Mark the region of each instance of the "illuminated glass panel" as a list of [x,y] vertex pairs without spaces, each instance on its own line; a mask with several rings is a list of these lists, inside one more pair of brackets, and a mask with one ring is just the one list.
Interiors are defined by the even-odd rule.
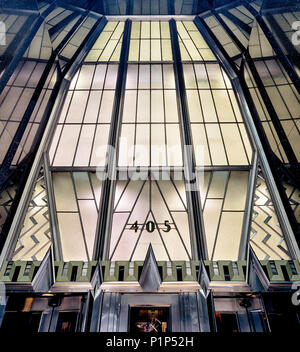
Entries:
[[71,38],[60,53],[60,56],[66,59],[71,59],[74,54],[84,40],[87,36],[94,24],[96,23],[97,19],[90,16],[87,16],[87,18],[80,25],[72,36]]
[[226,51],[230,57],[233,57],[241,53],[239,49],[235,44],[224,28],[221,25],[215,16],[209,16],[204,19],[204,20],[218,40],[222,46]]
[[[295,32],[293,29],[293,23],[300,20],[300,15],[299,11],[289,12],[286,11],[281,13],[270,15],[275,20],[279,26],[282,32],[285,34],[284,39],[285,39],[289,40],[294,47],[294,49],[300,53],[300,46],[298,45],[294,45],[292,39],[295,34]],[[275,31],[271,31],[278,40],[279,38],[278,43],[280,44],[283,51],[286,52],[286,50],[283,44],[280,39],[280,38]],[[268,17],[263,17],[267,24],[268,22]]]
[[[79,15],[74,18],[74,19],[61,29],[51,36],[51,40],[52,42],[53,48],[57,48],[58,46],[70,31],[77,22],[79,20],[80,16]],[[48,27],[49,26],[49,22],[47,22]],[[51,24],[50,27],[52,27]]]
[[58,172],[52,174],[56,209],[60,235],[60,240],[62,248],[63,261],[78,260],[92,260],[95,237],[100,198],[101,194],[101,182],[97,177],[96,173],[80,172]]
[[94,45],[86,57],[84,62],[107,62],[111,61],[111,62],[115,61],[116,62],[120,60],[120,56],[121,50],[123,33],[124,29],[124,22],[109,21],[106,25],[96,41]]
[[116,188],[113,218],[110,245],[109,257],[112,261],[121,260],[128,260],[133,261],[144,260],[150,243],[152,246],[157,260],[190,260],[191,256],[191,248],[184,182],[171,180],[153,180],[127,181],[118,181]]
[[[235,35],[245,48],[249,47],[248,46],[249,40],[250,35],[244,30],[236,24],[231,20],[221,13],[220,12],[220,16],[233,33]],[[252,26],[252,19],[251,22],[250,21],[249,26]]]
[[134,21],[132,24],[130,43],[129,58],[129,62],[159,62],[172,61],[172,52],[170,34],[169,23],[166,21],[141,21]]
[[[0,95],[0,108],[1,112],[0,117],[0,164],[2,162],[23,116],[42,75],[46,65],[45,63],[28,60],[22,60],[17,67]],[[13,165],[17,164],[26,156],[30,149],[37,131],[55,82],[57,73],[54,67],[53,67],[38,100],[37,105],[32,114],[13,161]]]
[[44,257],[49,248],[52,241],[51,238],[51,231],[49,219],[48,202],[44,178],[42,173],[41,173],[36,183],[31,199],[19,237],[17,244],[12,257],[12,260],[21,260],[25,261],[38,260],[43,260]]
[[52,47],[49,36],[48,29],[45,24],[42,24],[30,44],[23,56],[25,58],[47,60],[49,59],[52,53]]
[[62,7],[56,7],[55,9],[51,11],[49,15],[45,19],[47,23],[51,26],[57,25],[60,22],[67,17],[73,12]]
[[[253,20],[253,18],[252,14],[248,11],[246,7],[242,5],[240,5],[233,8],[229,9],[229,12],[233,15],[239,20],[245,23],[246,24],[251,25]],[[255,3],[255,1],[252,1],[251,4],[258,12],[261,9]]]
[[253,23],[252,28],[249,45],[249,52],[252,58],[256,58],[267,57],[276,56],[270,44],[256,20]]
[[258,175],[253,207],[253,216],[251,226],[250,242],[259,260],[271,260],[290,259],[289,252],[281,229],[279,223],[269,191],[265,181],[262,175]]
[[[280,64],[276,59],[263,59],[265,60],[255,61],[256,68],[277,115],[298,160],[300,160],[300,98],[298,93],[284,70]],[[246,68],[245,72],[247,84],[264,129],[271,147],[275,154],[284,162],[288,162],[286,155],[271,119],[256,84],[247,67]]]
[[118,65],[110,64],[86,65],[82,66],[73,79],[71,83],[62,109],[49,153],[51,165],[63,167],[70,166],[78,167],[99,166],[104,166],[112,112],[118,68]]
[[203,216],[206,239],[208,254],[208,259],[213,260],[237,260],[242,231],[248,185],[249,171],[214,171],[214,172],[204,172],[204,181],[200,188],[201,203],[203,210]]
[[213,53],[207,44],[205,40],[195,25],[192,21],[176,21],[179,42],[182,61],[217,61]]
[[223,165],[247,165],[251,164],[252,150],[237,102],[229,80],[225,73],[221,68],[219,64],[202,64],[184,64],[183,66],[187,98],[195,153],[196,163],[197,166]]
[[2,13],[0,15],[0,21],[2,21],[5,25],[5,45],[0,45],[0,56],[4,56],[3,55],[9,46],[13,41],[15,37],[18,33],[27,20],[28,20],[29,16],[23,16],[25,15],[20,16],[12,14],[8,14]]
[[136,65],[131,64],[128,68],[126,85],[125,98],[120,144],[119,166],[182,166],[182,153],[180,139],[180,132],[178,114],[177,99],[175,87],[175,80],[173,66],[168,64]]

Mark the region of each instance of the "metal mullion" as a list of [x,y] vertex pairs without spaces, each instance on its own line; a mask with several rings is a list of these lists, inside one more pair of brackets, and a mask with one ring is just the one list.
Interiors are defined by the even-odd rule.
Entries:
[[[165,150],[165,157],[166,163],[164,165],[172,167],[169,165],[168,154],[168,149],[167,130],[166,113],[165,94],[165,86],[164,73],[164,69],[163,64],[161,64],[162,74],[162,83],[163,101],[164,120],[163,122],[164,126],[164,132]],[[151,124],[155,124],[157,123],[153,123]],[[167,89],[170,90],[172,89]],[[178,124],[177,122],[176,125]],[[175,80],[175,77],[174,78]],[[152,92],[152,89],[151,90]]]
[[[131,123],[134,125],[134,135],[133,152],[133,156],[132,165],[135,166],[135,162],[136,144],[137,124],[138,103],[139,97],[139,85],[140,69],[140,65],[137,65],[137,87],[133,91],[135,90],[136,91],[135,110],[135,117],[134,122]],[[125,94],[126,92],[126,86],[125,88]],[[150,74],[151,76],[151,72],[150,70]],[[150,80],[151,82],[151,77]],[[118,160],[117,163],[118,165]],[[150,108],[151,110],[151,107]],[[150,118],[151,120],[151,117]]]
[[[176,21],[173,19],[169,21],[170,27],[171,41],[174,63],[173,63],[175,78],[176,90],[178,101],[178,109],[180,125],[181,129],[182,141],[185,149],[193,146],[192,141],[192,135],[190,127],[190,123],[187,100],[183,70],[180,51],[179,41],[177,33]],[[192,236],[191,239],[192,252],[195,251],[193,257],[202,259],[207,258],[207,252],[203,216],[200,198],[198,189],[186,192],[187,196],[187,201],[189,212],[189,223]],[[193,180],[192,176],[195,175],[195,158],[193,150],[189,150],[190,154],[184,149],[183,154],[184,171],[188,174],[189,182]],[[194,185],[194,182],[189,184]]]
[[49,157],[48,153],[44,153],[44,176],[46,188],[48,202],[49,218],[49,222],[51,227],[51,231],[53,243],[54,257],[58,261],[63,259],[62,251],[62,247],[60,239],[59,228],[57,216],[55,197],[54,193],[54,189],[52,179],[52,175],[49,169]]
[[109,154],[106,170],[108,174],[106,180],[104,180],[102,189],[97,226],[93,257],[98,260],[107,256],[108,243],[110,239],[110,235],[109,232],[112,225],[112,215],[116,180],[114,180],[116,172],[118,156],[117,150],[119,143],[118,139],[120,134],[125,95],[126,79],[128,64],[128,59],[130,42],[131,24],[131,20],[126,20],[123,35],[123,39],[117,78],[112,116],[112,120],[109,137],[108,145],[114,149],[114,152]]
[[258,172],[258,162],[257,153],[253,151],[253,156],[252,169],[250,170],[248,180],[247,195],[245,207],[243,220],[242,233],[239,248],[238,260],[247,260],[248,244],[250,240],[250,235],[252,218],[254,202],[254,197],[256,189],[256,183]]
[[224,69],[231,81],[242,115],[245,119],[245,126],[246,126],[255,151],[257,151],[260,163],[266,177],[266,181],[273,199],[275,208],[288,246],[293,258],[300,259],[300,253],[298,245],[299,241],[293,233],[293,228],[297,234],[297,225],[294,214],[290,209],[289,202],[277,176],[270,149],[265,139],[260,139],[262,133],[263,135],[262,127],[257,128],[254,119],[257,123],[257,117],[251,105],[249,106],[246,98],[248,89],[241,75],[239,78],[235,68],[231,63],[226,54],[217,44],[210,30],[202,20],[198,17],[194,21],[198,29],[204,36],[217,57],[220,61]]

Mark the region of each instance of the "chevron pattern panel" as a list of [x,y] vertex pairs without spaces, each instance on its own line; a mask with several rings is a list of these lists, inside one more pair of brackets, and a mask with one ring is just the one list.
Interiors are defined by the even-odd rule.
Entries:
[[253,214],[251,227],[250,242],[259,260],[271,260],[290,259],[287,246],[273,205],[270,194],[264,179],[260,174],[257,179],[255,195],[254,194]]
[[16,192],[16,185],[12,184],[6,188],[0,195],[0,233],[2,232],[2,228],[5,222],[11,206]]
[[46,188],[44,182],[44,178],[41,174],[36,183],[32,196],[18,240],[12,260],[42,260],[44,257],[51,243],[51,233],[49,219]]

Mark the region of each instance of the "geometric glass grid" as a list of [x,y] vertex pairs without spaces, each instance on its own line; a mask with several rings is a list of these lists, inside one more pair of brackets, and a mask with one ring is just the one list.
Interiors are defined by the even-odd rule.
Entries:
[[277,60],[273,59],[264,59],[255,61],[255,65],[259,75],[264,85],[266,91],[271,101],[277,115],[290,143],[298,161],[300,161],[300,96],[290,79],[283,68]]
[[[6,86],[3,90],[0,96],[0,146],[0,163],[2,162],[26,109],[29,103],[46,66],[46,63],[38,62],[34,60],[22,60],[15,69]],[[32,137],[33,137],[39,125],[41,114],[37,114],[39,115],[35,121],[31,120],[29,126],[27,126],[26,135],[28,135],[28,131],[31,127],[33,130]],[[24,137],[21,143],[24,149]],[[46,82],[46,88],[50,81]],[[19,150],[21,152],[20,147]]]
[[197,28],[193,21],[176,21],[181,57],[183,62],[196,61],[216,61],[216,58],[203,37]]
[[71,166],[75,167],[104,166],[112,112],[114,99],[118,67],[116,64],[102,64],[90,65],[84,64],[78,71],[71,82],[59,119],[49,152],[50,160],[50,164],[55,167],[66,167]]
[[186,204],[185,186],[183,181],[173,180],[161,180],[149,179],[143,180],[117,181],[110,243],[109,258],[114,261],[119,260],[133,261],[144,260],[149,246],[151,244],[157,260],[191,260],[191,250],[189,226]]
[[243,230],[243,224],[248,187],[249,171],[215,171],[213,172],[204,172],[204,181],[200,189],[200,193],[203,212],[204,229],[206,238],[208,257],[209,260],[237,260],[238,256],[239,248]]
[[93,46],[86,57],[84,62],[118,62],[120,59],[121,48],[122,44],[122,40],[124,28],[124,22],[119,22],[109,21],[106,25]]
[[56,214],[58,223],[63,260],[65,261],[78,260],[92,261],[95,238],[101,191],[101,182],[97,177],[96,173],[88,172],[53,172],[52,178],[55,200]]
[[172,64],[141,64],[137,65],[130,64],[128,68],[125,92],[125,99],[120,140],[119,166],[182,166],[182,153],[180,139],[180,132],[174,72]]
[[203,166],[215,165],[220,166],[235,165],[233,166],[251,165],[252,150],[239,107],[233,90],[228,77],[217,63],[183,64],[183,68],[189,112],[196,160],[196,165]]
[[172,54],[170,34],[169,23],[166,21],[134,21],[132,25],[129,54],[128,62],[161,62],[172,61]]

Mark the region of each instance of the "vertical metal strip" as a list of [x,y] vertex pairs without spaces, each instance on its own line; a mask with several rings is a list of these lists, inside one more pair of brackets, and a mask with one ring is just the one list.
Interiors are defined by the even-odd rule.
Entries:
[[115,93],[109,139],[108,140],[108,153],[107,164],[105,170],[106,178],[103,182],[101,197],[100,201],[98,218],[93,258],[97,260],[103,259],[106,255],[109,245],[111,223],[114,200],[114,192],[116,181],[117,155],[118,141],[122,119],[125,91],[125,87],[128,63],[129,50],[131,30],[131,20],[127,19],[125,25],[119,65]]
[[44,153],[44,176],[46,185],[46,189],[48,201],[49,221],[51,225],[51,231],[53,244],[54,258],[58,261],[63,260],[62,248],[60,239],[58,222],[56,208],[54,192],[52,177],[51,173],[49,169],[49,157],[47,153]]
[[247,260],[247,251],[250,235],[252,219],[252,213],[254,197],[256,187],[256,183],[258,171],[258,161],[257,154],[258,153],[254,152],[252,167],[249,177],[249,181],[247,191],[247,195],[245,207],[245,212],[243,221],[242,234],[240,242],[239,249],[238,260]]
[[[178,99],[181,133],[182,133],[184,152],[184,172],[186,181],[188,185],[194,186],[197,182],[195,177],[196,175],[195,159],[192,140],[192,135],[191,131],[187,99],[185,87],[184,77],[177,31],[175,19],[170,19],[170,28],[172,49],[174,62],[174,68],[176,87],[176,91]],[[194,253],[195,259],[206,259],[208,254],[207,253],[206,242],[203,217],[199,192],[196,190],[191,191],[187,191],[187,197],[188,205],[190,205],[189,217],[192,231],[192,242],[195,248]]]

